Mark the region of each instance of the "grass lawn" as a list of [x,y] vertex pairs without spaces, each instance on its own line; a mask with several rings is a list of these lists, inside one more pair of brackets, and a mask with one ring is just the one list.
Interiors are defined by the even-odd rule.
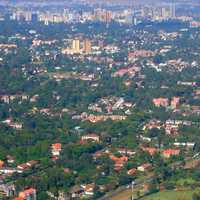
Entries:
[[124,191],[117,195],[111,198],[108,199],[110,200],[130,200],[132,194],[131,190],[127,190],[125,191]]
[[195,183],[195,180],[191,178],[181,178],[183,179],[179,179],[176,183],[178,185],[184,186],[183,185],[185,184],[183,183],[191,184],[191,185]]
[[192,195],[194,192],[194,190],[188,190],[184,191],[166,191],[160,192],[147,196],[141,199],[144,200],[180,200],[178,199],[185,200],[192,200]]

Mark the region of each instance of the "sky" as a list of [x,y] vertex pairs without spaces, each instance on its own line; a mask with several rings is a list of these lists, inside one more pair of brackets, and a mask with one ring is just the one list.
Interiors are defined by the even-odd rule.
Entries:
[[183,2],[200,2],[200,0],[0,0],[0,3],[4,2],[5,3],[12,2],[10,3],[17,2],[31,2],[36,3],[34,2],[51,3],[62,2],[67,3],[71,2],[78,3],[82,2],[99,3],[107,4],[109,3],[116,4],[120,4],[124,5],[132,3],[137,3],[135,4],[141,3],[139,4],[152,3],[169,3],[173,1],[176,3]]

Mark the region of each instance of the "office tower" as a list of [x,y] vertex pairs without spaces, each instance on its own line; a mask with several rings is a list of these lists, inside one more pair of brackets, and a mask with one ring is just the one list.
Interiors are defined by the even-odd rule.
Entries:
[[38,21],[38,17],[37,13],[32,13],[31,21],[33,22],[37,22]]
[[85,41],[84,39],[83,47],[83,51],[86,53],[90,53],[91,51],[91,41],[87,39]]
[[167,19],[171,17],[169,16],[171,16],[168,8],[164,7],[162,7],[161,10],[161,15],[163,19]]
[[101,48],[104,48],[104,41],[103,40],[99,40],[98,42],[98,46]]
[[110,23],[112,19],[112,12],[110,11],[106,11],[105,14],[105,21],[106,23]]
[[138,23],[138,21],[136,17],[134,17],[133,20],[133,24],[136,26]]
[[24,16],[25,17],[25,21],[31,21],[32,15],[32,13],[28,11],[22,13]]
[[80,52],[80,40],[78,39],[74,39],[72,43],[72,48],[74,52]]
[[110,23],[112,20],[112,12],[110,11],[105,10],[97,9],[95,12],[94,16],[95,20],[100,21],[107,23]]
[[130,14],[128,14],[125,18],[125,23],[130,24],[134,23],[133,22],[133,17],[132,13]]
[[172,18],[176,18],[176,12],[175,3],[173,2],[172,1],[170,9],[171,17]]

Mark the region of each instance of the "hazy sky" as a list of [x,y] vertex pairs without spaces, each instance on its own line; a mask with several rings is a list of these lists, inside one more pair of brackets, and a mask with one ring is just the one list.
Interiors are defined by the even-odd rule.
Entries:
[[20,3],[24,2],[41,3],[60,3],[62,2],[70,4],[69,3],[69,2],[78,3],[82,2],[97,3],[101,3],[106,4],[110,3],[115,4],[120,4],[124,5],[132,3],[137,3],[135,4],[141,3],[139,4],[156,3],[169,3],[174,1],[175,3],[186,2],[184,3],[189,3],[196,2],[196,3],[200,2],[200,0],[0,0],[0,3],[12,3],[16,2]]

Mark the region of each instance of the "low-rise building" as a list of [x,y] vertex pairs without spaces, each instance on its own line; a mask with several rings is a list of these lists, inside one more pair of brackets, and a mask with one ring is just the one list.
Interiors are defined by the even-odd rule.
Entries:
[[90,141],[100,142],[100,137],[98,135],[94,134],[87,134],[89,135],[85,135],[81,137],[82,142],[83,141],[87,141],[92,140]]
[[127,171],[128,176],[129,175],[135,175],[137,171],[137,169],[135,168],[133,168]]
[[53,143],[51,147],[51,151],[53,159],[53,160],[57,160],[60,155],[60,153],[62,149],[62,144],[60,143],[54,143],[54,145]]
[[145,163],[137,167],[138,172],[139,171],[144,172],[151,169],[152,167],[153,166],[149,163]]
[[18,193],[20,194],[18,195],[19,197],[24,199],[25,200],[36,200],[36,189],[32,188],[28,188],[30,189],[27,189]]
[[15,185],[12,183],[8,183],[6,184],[1,184],[0,187],[0,199],[2,199],[14,196],[15,194]]
[[180,154],[180,150],[178,149],[167,149],[162,152],[163,157],[168,158],[170,158],[172,156],[178,156]]
[[169,101],[168,98],[164,98],[160,97],[162,98],[154,98],[153,100],[153,104],[157,107],[162,107],[160,106],[167,107],[169,105]]

